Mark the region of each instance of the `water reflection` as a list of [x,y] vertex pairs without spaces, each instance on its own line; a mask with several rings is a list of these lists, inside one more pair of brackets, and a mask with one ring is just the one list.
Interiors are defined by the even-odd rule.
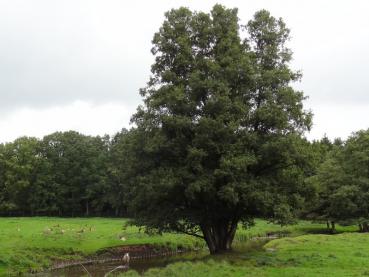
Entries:
[[[35,277],[77,277],[88,276],[86,270],[94,277],[102,277],[108,272],[123,264],[120,262],[107,262],[105,263],[85,265],[83,267],[80,265],[52,271],[29,275]],[[174,262],[183,261],[193,261],[201,259],[208,255],[208,252],[204,251],[199,251],[197,252],[193,252],[180,254],[173,256],[169,256],[156,258],[144,259],[136,259],[130,261],[129,269],[135,270],[141,274],[151,268],[157,268],[164,267],[169,264]],[[119,273],[126,271],[126,269],[118,269],[108,276],[113,276]]]

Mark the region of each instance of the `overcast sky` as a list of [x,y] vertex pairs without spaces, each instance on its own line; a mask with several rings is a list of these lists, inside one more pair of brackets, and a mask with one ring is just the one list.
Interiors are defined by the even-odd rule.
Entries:
[[129,118],[141,101],[138,91],[148,80],[153,59],[150,51],[153,34],[158,30],[164,18],[164,12],[172,8],[186,6],[196,10],[209,11],[216,2],[231,8],[238,7],[241,23],[246,23],[258,9],[267,9],[276,17],[282,17],[290,28],[292,38],[289,44],[294,53],[292,67],[303,72],[302,81],[295,86],[304,91],[309,98],[305,103],[305,108],[314,111],[314,127],[307,137],[311,139],[320,138],[325,134],[330,138],[341,137],[345,139],[351,132],[369,128],[369,1],[317,1],[308,0],[304,1],[247,0],[233,1],[143,1],[41,0],[0,0],[0,142],[11,141],[22,135],[41,137],[55,131],[75,130],[92,135],[114,134],[123,127],[129,127]]

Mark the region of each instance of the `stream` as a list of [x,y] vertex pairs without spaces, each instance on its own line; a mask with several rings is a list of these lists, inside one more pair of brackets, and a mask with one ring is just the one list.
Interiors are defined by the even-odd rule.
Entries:
[[[187,261],[192,261],[190,262],[201,260],[210,254],[205,250],[194,251],[190,252],[177,252],[177,254],[153,256],[150,253],[150,246],[139,245],[137,246],[128,246],[130,250],[124,248],[119,250],[124,253],[129,252],[132,254],[129,266],[129,270],[134,270],[141,274],[152,268],[162,268],[172,263]],[[116,268],[123,266],[122,261],[105,261],[107,262],[102,262],[86,264],[77,264],[61,268],[43,272],[30,274],[27,276],[38,277],[80,277],[85,276],[100,277],[104,277],[106,273],[113,271],[109,276],[114,276],[118,273],[122,273],[128,270],[127,268]],[[271,240],[285,236],[286,235],[274,235],[276,234],[262,237],[255,237],[249,240],[249,242],[257,242],[262,245]],[[134,250],[147,250],[149,255],[142,255],[136,256]]]
[[[113,262],[97,263],[93,264],[77,265],[45,272],[29,275],[35,277],[77,277],[88,276],[86,270],[94,277],[102,277],[108,272],[123,264],[118,261]],[[197,252],[190,252],[179,254],[173,256],[157,257],[145,259],[131,259],[129,266],[129,270],[134,270],[141,274],[149,269],[154,268],[159,268],[164,267],[171,263],[182,261],[192,261],[203,258],[208,255],[208,251],[199,251]],[[121,273],[128,270],[126,269],[118,269],[113,272],[108,276],[114,276],[114,273]]]

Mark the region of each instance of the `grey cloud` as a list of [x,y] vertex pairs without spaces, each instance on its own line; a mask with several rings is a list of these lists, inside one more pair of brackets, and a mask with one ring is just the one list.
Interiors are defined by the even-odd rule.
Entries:
[[[140,0],[132,2],[123,1],[41,0],[5,0],[0,2],[0,111],[13,110],[21,106],[35,107],[60,106],[78,100],[83,100],[102,103],[106,102],[119,101],[134,105],[141,101],[137,90],[148,81],[150,65],[153,60],[150,53],[150,44],[153,34],[160,26],[165,11],[178,6],[188,6],[193,9],[208,11],[217,1],[186,1],[182,0],[144,1]],[[369,103],[369,79],[366,74],[369,70],[369,34],[366,29],[369,24],[369,19],[366,14],[368,9],[367,1],[296,1],[292,0],[278,1],[257,1],[231,0],[222,2],[226,6],[239,8],[239,16],[243,23],[247,22],[255,11],[262,8],[269,9],[273,15],[283,17],[292,31],[291,47],[295,53],[294,67],[302,70],[304,76],[301,83],[297,85],[310,97],[310,103],[350,103],[359,105],[363,103]]]
[[[139,99],[138,89],[146,84],[149,74],[149,67],[151,60],[149,50],[151,44],[148,36],[146,45],[142,45],[141,33],[135,34],[134,30],[126,31],[126,19],[120,17],[125,14],[124,5],[115,4],[115,8],[121,9],[121,14],[116,10],[107,9],[100,14],[97,9],[100,5],[93,5],[89,8],[80,1],[9,1],[0,3],[0,110],[14,109],[21,106],[38,107],[43,107],[51,105],[62,105],[77,100],[83,100],[99,102],[123,101],[127,103],[137,103]],[[108,12],[112,12],[111,18]]]

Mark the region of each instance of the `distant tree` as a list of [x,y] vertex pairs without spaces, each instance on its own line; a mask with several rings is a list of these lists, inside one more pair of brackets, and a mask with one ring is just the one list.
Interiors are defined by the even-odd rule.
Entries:
[[5,149],[4,144],[0,144],[0,213],[4,212],[6,203],[6,198],[5,179],[5,161],[6,163],[5,156]]
[[50,185],[55,196],[55,204],[60,215],[81,215],[83,210],[85,215],[89,215],[92,207],[100,211],[104,208],[104,198],[101,197],[107,189],[107,182],[108,144],[105,138],[85,136],[74,131],[58,132],[44,137],[43,142],[43,155],[50,164],[50,174],[51,178]]
[[134,145],[133,137],[134,129],[129,130],[123,129],[115,135],[111,141],[109,163],[110,189],[107,195],[109,203],[113,206],[115,216],[127,216],[128,212],[127,210],[130,199],[129,193],[133,176],[136,176],[135,167],[140,168],[136,161],[137,160],[134,154],[132,154],[132,145]]
[[106,214],[111,212],[111,204],[105,195],[110,191],[111,184],[108,175],[110,138],[109,136],[101,137],[100,136],[94,137],[87,136],[85,140],[86,146],[85,166],[83,171],[81,173],[83,180],[81,183],[86,187],[81,200],[84,202],[85,210],[85,215],[96,214]]
[[210,14],[195,12],[182,8],[169,11],[165,15],[166,19],[158,32],[154,35],[152,52],[155,56],[155,62],[152,66],[152,76],[146,88],[141,90],[144,102],[132,119],[138,128],[132,134],[132,143],[127,151],[133,156],[131,165],[136,169],[136,176],[132,182],[130,209],[136,223],[150,230],[181,232],[203,238],[212,254],[230,249],[239,222],[249,226],[255,217],[265,217],[282,224],[292,222],[303,203],[304,181],[304,167],[306,163],[306,142],[300,137],[311,125],[311,114],[303,110],[303,93],[293,89],[290,83],[299,79],[301,75],[288,68],[292,52],[284,45],[289,37],[289,31],[281,19],[275,19],[266,10],[258,11],[246,27],[248,34],[243,41],[236,9],[228,9],[216,4]]
[[306,178],[305,182],[311,190],[310,195],[306,200],[304,209],[301,216],[307,219],[312,219],[318,221],[326,221],[326,219],[319,216],[319,212],[316,211],[319,209],[321,198],[319,194],[320,190],[321,192],[320,183],[315,180],[320,167],[326,161],[333,150],[335,148],[331,141],[325,136],[321,139],[312,141],[309,145],[309,150],[310,158],[309,156],[310,169],[310,173],[306,174]]
[[35,138],[26,137],[22,137],[15,140],[14,142],[5,144],[2,148],[1,154],[3,159],[1,163],[2,171],[3,192],[2,211],[17,212],[23,214],[33,214],[37,209],[39,204],[39,200],[36,196],[39,192],[39,187],[41,179],[42,169],[42,159],[40,156],[39,140]]
[[[359,225],[361,231],[369,232],[369,162],[369,130],[356,132],[344,144],[340,143],[336,143],[336,148],[331,153],[328,158],[321,166],[316,176],[312,177],[310,182],[317,184],[319,195],[319,201],[316,207],[316,212],[320,217],[334,223],[348,224],[355,222]],[[331,227],[333,233],[334,231],[334,224]]]
[[[41,140],[35,138],[21,137],[12,142],[0,145],[0,214],[5,215],[66,215],[70,216],[109,215],[119,215],[126,214],[126,205],[122,201],[126,187],[122,185],[120,180],[117,184],[115,173],[120,170],[123,172],[118,174],[122,179],[127,176],[125,168],[129,168],[128,164],[122,167],[124,159],[125,141],[123,133],[117,135],[115,141],[111,141],[109,136],[100,137],[86,136],[74,131],[67,132],[57,132],[46,136]],[[122,135],[122,139],[116,139]]]

